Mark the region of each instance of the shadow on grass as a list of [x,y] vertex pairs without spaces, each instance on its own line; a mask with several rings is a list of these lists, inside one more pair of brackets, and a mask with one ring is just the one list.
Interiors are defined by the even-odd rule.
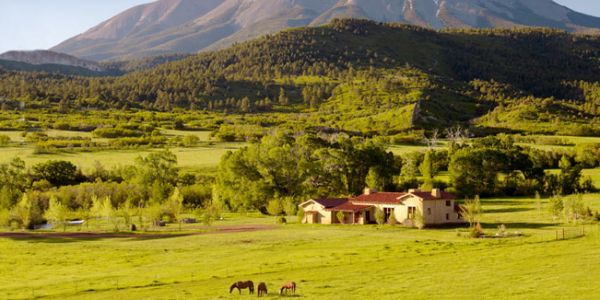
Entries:
[[508,208],[500,208],[494,209],[486,208],[484,211],[484,213],[507,213],[522,212],[534,210],[535,209],[530,208],[520,207],[512,207]]
[[517,229],[540,229],[549,227],[553,227],[559,225],[556,223],[543,223],[523,222],[501,222],[497,223],[481,223],[482,228],[485,229],[496,229],[501,225],[505,225],[508,230]]
[[0,233],[0,238],[6,238],[19,241],[24,241],[38,243],[69,243],[91,241],[96,241],[112,239],[118,239],[135,241],[144,240],[151,240],[182,237],[193,235],[192,233],[153,234],[114,233],[37,233],[21,232],[19,233]]

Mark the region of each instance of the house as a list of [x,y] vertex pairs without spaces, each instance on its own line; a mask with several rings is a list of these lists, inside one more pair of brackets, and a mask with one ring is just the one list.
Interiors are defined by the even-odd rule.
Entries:
[[338,212],[344,213],[343,224],[371,224],[376,222],[376,210],[383,210],[385,223],[393,216],[398,223],[408,226],[414,226],[414,218],[417,213],[422,214],[425,225],[432,225],[455,224],[464,222],[461,218],[455,196],[450,193],[444,192],[439,189],[434,189],[430,192],[421,191],[416,189],[411,189],[408,193],[390,192],[377,192],[366,188],[363,194],[352,198],[335,198],[311,199],[299,205],[304,211],[303,223],[314,224],[331,224],[340,223],[337,217]]

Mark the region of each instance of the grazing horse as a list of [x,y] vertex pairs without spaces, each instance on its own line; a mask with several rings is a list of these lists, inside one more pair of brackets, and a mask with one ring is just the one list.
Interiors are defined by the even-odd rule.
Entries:
[[249,289],[250,294],[253,294],[254,292],[254,283],[251,281],[246,281],[244,282],[240,281],[235,283],[230,287],[230,294],[236,287],[241,295],[241,289]]
[[268,294],[266,283],[262,282],[258,284],[257,289],[257,293],[258,297],[260,297]]
[[280,291],[280,295],[283,295],[285,290],[286,294],[290,292],[295,295],[296,287],[296,283],[294,282],[288,282],[282,286]]

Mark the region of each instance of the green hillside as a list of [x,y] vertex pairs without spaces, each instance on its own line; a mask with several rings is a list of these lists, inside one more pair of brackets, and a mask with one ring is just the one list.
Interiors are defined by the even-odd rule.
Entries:
[[34,103],[39,107],[53,110],[59,103],[73,110],[81,108],[101,109],[118,108],[164,111],[171,111],[179,108],[224,113],[236,120],[229,122],[243,125],[247,119],[260,119],[263,128],[275,126],[314,127],[370,134],[394,134],[419,129],[446,128],[455,124],[471,126],[474,132],[482,133],[498,131],[574,135],[600,135],[600,93],[600,37],[577,35],[549,29],[484,30],[461,30],[435,31],[408,25],[378,23],[360,20],[336,20],[322,27],[294,29],[267,36],[220,51],[205,53],[119,77],[97,78],[60,76],[40,73],[0,72],[0,97]]

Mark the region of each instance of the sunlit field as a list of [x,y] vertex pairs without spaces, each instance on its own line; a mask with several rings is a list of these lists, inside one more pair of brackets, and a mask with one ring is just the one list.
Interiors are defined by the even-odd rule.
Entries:
[[[298,284],[297,297],[307,299],[575,299],[596,299],[599,292],[597,270],[600,266],[600,232],[596,224],[561,225],[546,212],[546,200],[538,205],[534,199],[483,199],[484,209],[483,225],[487,235],[494,236],[499,225],[504,224],[508,232],[523,234],[519,237],[496,239],[469,239],[465,227],[421,230],[387,226],[317,225],[299,225],[291,217],[289,225],[276,225],[271,217],[231,215],[209,227],[187,224],[180,232],[175,224],[159,232],[152,231],[119,237],[95,237],[76,238],[43,236],[0,239],[0,255],[11,258],[0,260],[0,299],[113,299],[117,298],[170,299],[248,299],[247,290],[242,295],[230,294],[228,288],[234,281],[245,280],[267,283],[271,298],[277,298],[277,290],[282,283],[292,280]],[[585,196],[585,204],[594,210],[600,209],[600,194]],[[235,228],[240,226],[263,226],[258,231],[226,233],[221,228]],[[562,240],[562,229],[567,231],[567,239]],[[69,228],[70,233],[80,229]],[[585,236],[577,237],[583,231]]]

